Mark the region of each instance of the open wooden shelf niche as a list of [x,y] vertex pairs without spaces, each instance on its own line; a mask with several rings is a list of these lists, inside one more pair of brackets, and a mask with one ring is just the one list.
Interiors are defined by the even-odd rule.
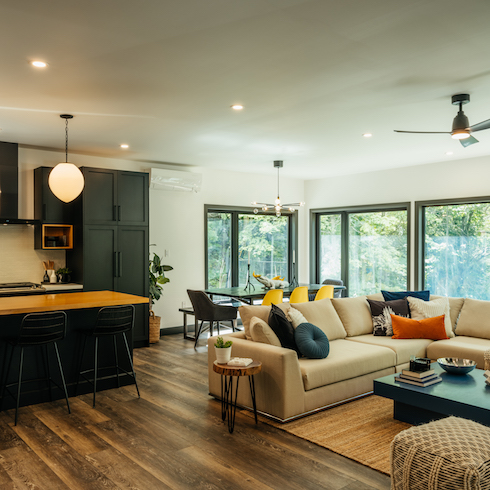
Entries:
[[41,241],[41,248],[50,250],[59,249],[73,249],[73,225],[57,224],[42,224]]

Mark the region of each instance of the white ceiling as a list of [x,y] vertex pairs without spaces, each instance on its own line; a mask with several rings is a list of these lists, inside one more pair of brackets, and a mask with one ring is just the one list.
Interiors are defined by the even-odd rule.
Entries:
[[[409,135],[393,133],[393,129],[449,131],[457,109],[449,101],[454,93],[470,93],[472,101],[464,108],[471,125],[490,118],[490,1],[416,0],[402,2],[395,0],[82,0],[0,0],[0,140],[38,147],[64,149],[64,123],[58,115],[65,112],[76,116],[69,124],[69,151],[149,162],[195,165],[242,171],[274,173],[272,160],[284,159],[283,175],[307,179],[486,155],[490,154],[490,130],[474,134],[481,142],[465,149],[448,135]],[[41,58],[50,64],[43,70],[33,68],[28,61]],[[240,102],[246,107],[241,113],[231,110],[231,104]],[[120,150],[120,143],[129,143],[130,150]],[[364,132],[374,133],[371,139],[362,138]]]

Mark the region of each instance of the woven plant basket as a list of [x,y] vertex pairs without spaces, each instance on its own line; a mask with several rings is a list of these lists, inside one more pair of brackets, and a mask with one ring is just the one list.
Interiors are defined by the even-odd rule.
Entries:
[[154,343],[158,343],[160,338],[160,329],[161,317],[155,315],[153,311],[151,310],[150,309],[149,328],[149,340],[150,344]]

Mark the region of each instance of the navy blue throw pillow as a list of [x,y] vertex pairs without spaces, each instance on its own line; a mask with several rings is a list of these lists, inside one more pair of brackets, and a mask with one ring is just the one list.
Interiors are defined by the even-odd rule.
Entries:
[[294,350],[299,354],[300,353],[296,345],[294,338],[294,328],[287,318],[284,312],[280,308],[273,304],[272,303],[268,323],[276,335],[278,337],[282,347],[288,348]]
[[420,299],[424,301],[430,301],[430,290],[420,291],[411,291],[391,292],[382,290],[381,292],[383,296],[385,301],[390,301],[394,300],[403,299],[409,296],[414,297]]
[[310,323],[302,323],[295,329],[294,338],[299,349],[302,355],[305,357],[313,359],[322,359],[327,357],[329,353],[329,340],[323,331],[316,326]]

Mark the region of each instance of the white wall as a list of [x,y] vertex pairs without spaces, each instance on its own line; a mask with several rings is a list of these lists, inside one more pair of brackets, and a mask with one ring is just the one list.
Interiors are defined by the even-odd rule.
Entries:
[[[414,251],[415,222],[414,201],[456,198],[490,196],[490,157],[480,157],[466,160],[451,161],[352,175],[341,176],[317,180],[310,180],[305,182],[305,200],[309,209],[402,202],[412,201],[412,225],[411,229],[412,249]],[[412,280],[410,287],[414,288],[414,254],[412,254],[411,274]],[[310,249],[306,249],[307,255]]]

